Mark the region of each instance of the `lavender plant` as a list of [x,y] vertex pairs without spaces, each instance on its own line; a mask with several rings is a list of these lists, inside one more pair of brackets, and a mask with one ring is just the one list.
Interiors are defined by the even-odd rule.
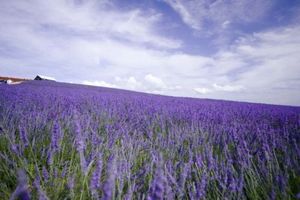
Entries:
[[97,87],[76,85],[47,81],[30,81],[17,85],[0,84],[0,199],[114,199],[230,199],[298,199],[300,192],[300,108],[296,107],[186,98],[179,98]]

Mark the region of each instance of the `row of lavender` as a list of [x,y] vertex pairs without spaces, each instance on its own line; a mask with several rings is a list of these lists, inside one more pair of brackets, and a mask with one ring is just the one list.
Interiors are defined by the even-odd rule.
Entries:
[[46,81],[32,81],[17,85],[0,85],[0,196],[4,199],[25,198],[54,199],[229,199],[294,199],[300,196],[300,107],[277,106],[184,98],[178,98],[144,94],[119,90],[58,83]]

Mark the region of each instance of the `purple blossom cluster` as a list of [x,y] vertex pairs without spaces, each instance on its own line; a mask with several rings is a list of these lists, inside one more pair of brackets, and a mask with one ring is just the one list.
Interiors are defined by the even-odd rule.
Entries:
[[299,199],[300,189],[300,107],[259,104],[204,99],[169,97],[121,90],[61,83],[50,81],[29,81],[18,85],[0,85],[0,196],[4,199],[39,199],[182,199]]

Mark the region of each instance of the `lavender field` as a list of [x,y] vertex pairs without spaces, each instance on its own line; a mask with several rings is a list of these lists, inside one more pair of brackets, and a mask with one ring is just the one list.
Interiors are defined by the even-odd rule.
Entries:
[[300,107],[281,106],[186,98],[179,98],[153,95],[114,89],[67,84],[48,81],[30,81],[17,85],[0,84],[0,199],[136,199],[295,199],[300,198]]

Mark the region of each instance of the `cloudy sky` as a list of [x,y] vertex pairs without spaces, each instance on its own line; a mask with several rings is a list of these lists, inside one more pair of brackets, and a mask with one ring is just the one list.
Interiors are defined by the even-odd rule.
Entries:
[[0,0],[0,75],[31,78],[38,74],[54,77],[59,81],[120,88],[176,96],[184,96],[293,105],[300,106],[300,0],[101,0],[53,0],[49,1],[35,0]]

